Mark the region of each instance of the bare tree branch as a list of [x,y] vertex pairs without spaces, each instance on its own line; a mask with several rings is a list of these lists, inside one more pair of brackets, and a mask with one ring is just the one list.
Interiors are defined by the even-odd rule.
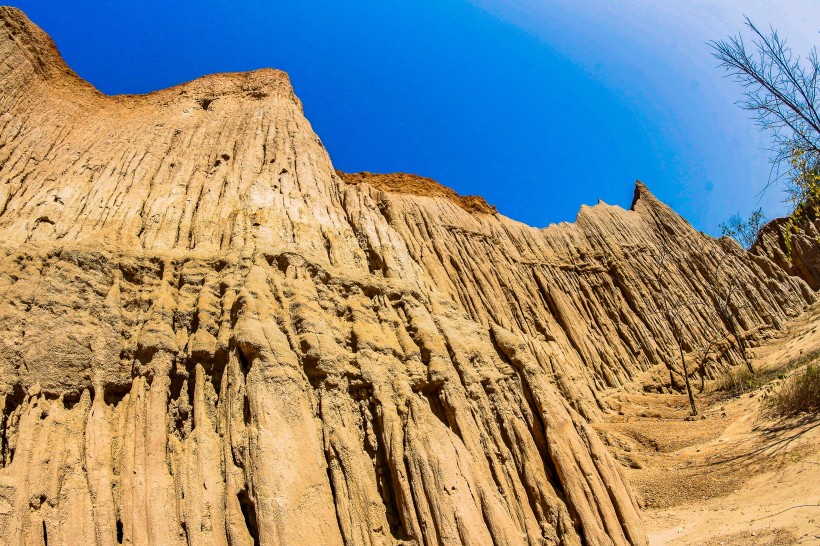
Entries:
[[720,61],[720,66],[744,88],[743,99],[738,103],[740,107],[755,113],[756,120],[761,129],[772,132],[774,145],[771,158],[774,164],[784,163],[796,150],[820,158],[820,107],[818,85],[820,74],[820,63],[816,49],[812,48],[806,58],[795,55],[785,40],[772,27],[767,34],[763,32],[746,16],[745,25],[753,36],[749,48],[741,35],[731,36],[723,40],[709,41],[714,57]]

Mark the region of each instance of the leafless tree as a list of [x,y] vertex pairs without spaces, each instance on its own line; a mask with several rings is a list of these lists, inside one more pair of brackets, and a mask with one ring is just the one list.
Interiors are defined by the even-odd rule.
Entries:
[[[698,416],[697,407],[690,381],[687,363],[685,358],[683,329],[684,319],[682,315],[686,308],[683,302],[679,301],[670,291],[666,278],[667,271],[665,262],[671,250],[664,244],[660,244],[656,254],[656,268],[653,276],[659,300],[660,312],[669,326],[671,334],[677,345],[692,416]],[[673,378],[673,366],[669,362],[667,366],[670,372],[670,382]]]
[[747,349],[745,337],[742,335],[738,318],[738,313],[747,306],[736,302],[735,296],[741,287],[736,276],[730,274],[726,275],[728,283],[722,282],[720,274],[723,269],[730,265],[731,253],[725,250],[721,253],[714,249],[703,248],[701,253],[710,257],[712,265],[710,269],[711,273],[709,282],[705,283],[705,287],[710,297],[711,302],[693,302],[693,305],[699,305],[705,308],[707,314],[713,315],[717,321],[723,324],[730,335],[726,336],[716,333],[706,339],[698,352],[698,372],[700,376],[700,383],[699,392],[703,392],[705,386],[706,366],[711,353],[716,350],[725,342],[729,349],[734,348],[741,356],[745,365],[752,374],[756,373]]
[[[736,275],[722,274],[731,264],[732,252],[727,249],[709,248],[706,242],[697,254],[710,258],[704,263],[709,264],[707,278],[703,285],[708,294],[707,300],[691,296],[680,296],[672,291],[667,263],[673,252],[665,241],[660,241],[653,254],[654,258],[653,284],[658,298],[659,314],[663,317],[676,344],[693,417],[699,414],[690,381],[689,367],[685,355],[686,342],[684,334],[686,324],[708,321],[725,326],[710,334],[703,334],[703,342],[695,352],[696,371],[700,376],[700,392],[704,391],[707,363],[711,354],[722,346],[730,350],[734,347],[751,373],[755,373],[737,315],[746,306],[737,301],[737,293],[742,287]],[[667,367],[670,373],[670,382],[674,383],[673,363],[668,362]],[[697,241],[690,241],[693,247],[697,246]],[[703,330],[708,333],[709,328]]]
[[811,164],[815,164],[820,156],[820,65],[816,48],[812,48],[805,59],[795,55],[784,39],[772,27],[767,34],[756,27],[749,18],[745,18],[745,24],[751,33],[751,43],[749,48],[741,35],[732,36],[725,39],[709,42],[715,56],[720,62],[720,66],[744,88],[743,99],[737,104],[753,113],[759,126],[763,129],[771,132],[773,137],[772,160],[776,167],[785,167],[791,183],[796,181],[799,189],[800,179],[793,160],[796,154],[808,158]]
[[715,321],[724,325],[729,336],[716,332],[706,338],[697,353],[697,369],[700,376],[700,383],[699,392],[703,392],[705,386],[706,366],[712,352],[718,349],[725,342],[729,349],[734,348],[743,360],[750,373],[756,374],[748,352],[745,337],[742,335],[737,315],[746,305],[735,302],[735,296],[740,286],[737,277],[733,275],[726,275],[729,279],[728,284],[721,281],[720,273],[729,263],[730,253],[725,251],[718,259],[718,250],[702,248],[701,254],[711,257],[713,265],[710,269],[711,273],[709,282],[703,284],[712,301],[692,301],[688,303],[688,307],[699,308],[707,315],[714,317]]
[[745,364],[753,375],[755,371],[747,351],[745,339],[741,334],[739,330],[736,315],[732,303],[732,299],[738,287],[736,280],[733,277],[730,284],[722,289],[717,288],[709,285],[708,290],[712,293],[716,303],[715,310],[723,323],[724,323],[731,334]]

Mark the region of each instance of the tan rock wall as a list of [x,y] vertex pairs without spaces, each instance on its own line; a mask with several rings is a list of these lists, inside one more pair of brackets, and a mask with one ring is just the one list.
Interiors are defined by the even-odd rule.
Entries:
[[785,219],[777,219],[765,225],[751,252],[767,258],[792,275],[801,278],[814,290],[820,289],[820,217],[815,216],[814,220],[805,220],[790,236],[791,252],[787,251],[783,230],[786,223]]
[[489,212],[473,214],[447,197],[387,192],[367,183],[344,184],[304,116],[284,73],[273,70],[216,75],[144,96],[105,97],[70,72],[49,39],[17,10],[0,7],[0,293],[0,534],[11,544],[590,544],[644,544],[647,539],[629,486],[588,423],[609,410],[598,398],[607,387],[655,387],[653,370],[665,368],[675,347],[658,305],[658,286],[652,275],[658,247],[671,248],[665,289],[697,305],[685,333],[691,350],[707,337],[729,335],[725,325],[712,320],[710,287],[721,287],[735,276],[743,286],[735,301],[742,328],[750,335],[779,326],[815,298],[809,288],[770,262],[699,234],[639,184],[632,212],[604,205],[582,209],[577,223],[537,230]]

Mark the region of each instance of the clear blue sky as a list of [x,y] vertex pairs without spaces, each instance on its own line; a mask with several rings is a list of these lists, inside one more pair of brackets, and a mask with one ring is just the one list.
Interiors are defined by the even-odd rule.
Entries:
[[735,212],[746,214],[761,204],[770,217],[784,210],[779,192],[757,196],[769,177],[765,138],[734,104],[741,91],[718,71],[704,41],[741,30],[744,12],[761,25],[774,24],[802,52],[820,37],[820,3],[809,0],[724,0],[625,0],[616,3],[594,0],[525,0],[191,1],[158,2],[25,0],[16,4],[52,36],[71,67],[106,94],[148,92],[214,72],[273,67],[288,71],[307,115],[338,168],[348,171],[409,172],[430,176],[464,194],[481,194],[508,216],[535,226],[574,219],[581,204],[594,204],[598,199],[628,207],[635,178],[641,180],[698,228],[717,235],[719,223]]

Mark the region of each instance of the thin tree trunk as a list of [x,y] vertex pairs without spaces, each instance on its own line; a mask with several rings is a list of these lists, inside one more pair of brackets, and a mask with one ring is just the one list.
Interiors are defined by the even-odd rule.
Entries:
[[746,351],[745,344],[744,340],[740,336],[736,325],[733,317],[729,314],[729,321],[732,333],[735,338],[736,343],[740,350],[744,362],[749,370],[753,375],[756,373],[754,368],[750,360]]
[[678,343],[679,347],[679,351],[683,369],[684,378],[689,400],[693,416],[697,416],[698,413],[694,397],[689,378],[688,371],[684,355],[683,349],[680,343]]

